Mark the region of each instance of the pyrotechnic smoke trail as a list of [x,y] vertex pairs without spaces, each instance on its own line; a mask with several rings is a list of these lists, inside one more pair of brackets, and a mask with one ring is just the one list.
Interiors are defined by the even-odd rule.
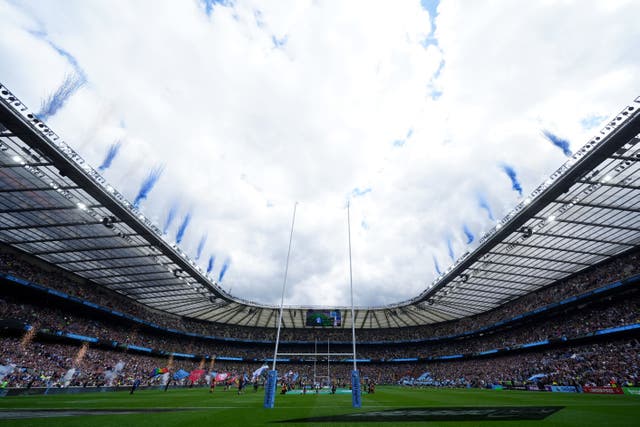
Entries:
[[436,258],[434,254],[433,257],[434,266],[436,271],[439,276],[443,274],[442,273],[440,269],[440,267]]
[[475,238],[475,236],[474,235],[466,224],[464,224],[463,227],[463,231],[467,240],[466,241],[467,244],[469,244],[473,242]]
[[133,203],[134,208],[138,208],[141,202],[147,198],[149,193],[154,187],[161,176],[164,170],[164,166],[157,166],[149,171],[147,176],[142,183],[137,195],[136,196]]
[[72,95],[85,84],[86,80],[80,75],[74,73],[66,76],[64,80],[59,87],[55,91],[42,101],[40,110],[37,114],[38,118],[45,121],[58,112]]
[[78,352],[74,360],[74,367],[78,367],[80,365],[84,358],[88,350],[89,346],[87,342],[84,342]]
[[214,3],[218,2],[220,0],[201,0],[204,6],[206,15],[210,17],[212,13],[214,8]]
[[518,179],[517,174],[514,168],[507,164],[502,164],[501,167],[502,169],[509,178],[511,181],[512,185],[512,189],[517,192],[518,192],[519,196],[522,196],[523,192],[522,187]]
[[103,172],[107,170],[111,165],[113,161],[119,152],[122,144],[119,140],[112,144],[111,144],[104,159],[102,163],[98,168],[98,171]]
[[495,221],[495,218],[491,209],[491,208],[486,200],[482,194],[478,195],[479,206],[487,212],[488,216],[491,221]]
[[29,330],[25,332],[25,333],[22,338],[20,344],[21,349],[24,350],[29,346],[35,337],[39,328],[37,324],[33,324]]
[[60,86],[51,94],[46,98],[42,102],[40,110],[36,115],[42,120],[46,120],[55,114],[75,92],[83,86],[87,81],[87,75],[81,67],[75,57],[69,52],[52,42],[45,31],[32,30],[28,32],[35,37],[46,43],[68,62],[73,68],[73,73],[66,75],[64,80]]
[[197,262],[200,258],[208,237],[206,233],[201,237],[201,238],[198,244],[196,257],[195,259]]
[[181,243],[184,237],[184,235],[190,223],[192,214],[188,212],[183,219],[183,220],[178,229],[176,236],[176,243]]
[[228,258],[223,264],[223,265],[220,272],[218,282],[222,282],[222,281],[227,270],[230,265],[230,261]]
[[166,220],[163,229],[163,234],[167,234],[167,232],[169,228],[172,224],[174,220],[177,215],[179,206],[178,207],[178,203],[173,203],[170,209]]
[[572,155],[572,153],[570,149],[570,145],[569,141],[559,137],[551,132],[547,130],[543,130],[542,132],[545,137],[554,145],[562,150],[564,154],[568,157]]
[[207,275],[209,275],[212,271],[214,267],[215,260],[215,256],[213,255],[211,255],[208,262],[208,266],[206,272]]
[[455,262],[455,256],[453,248],[453,246],[451,238],[447,238],[447,242],[448,254],[452,262]]
[[174,359],[173,355],[170,355],[168,359],[167,366],[167,368],[170,372],[173,368],[174,363]]

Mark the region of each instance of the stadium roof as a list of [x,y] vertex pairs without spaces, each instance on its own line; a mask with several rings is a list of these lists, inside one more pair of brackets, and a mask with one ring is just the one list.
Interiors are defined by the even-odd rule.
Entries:
[[[178,315],[225,323],[258,327],[276,327],[279,308],[242,300],[227,293],[178,247],[166,240],[159,228],[146,218],[60,137],[26,108],[8,89],[0,84],[0,241],[151,307]],[[415,298],[385,307],[357,307],[355,311],[356,328],[402,327],[447,321],[487,311],[637,246],[640,241],[640,137],[640,97],[612,119],[602,130],[484,236],[475,251],[465,254],[442,276]],[[304,327],[306,306],[286,307],[283,316],[283,327]],[[342,327],[351,327],[351,317],[346,308],[342,307]]]

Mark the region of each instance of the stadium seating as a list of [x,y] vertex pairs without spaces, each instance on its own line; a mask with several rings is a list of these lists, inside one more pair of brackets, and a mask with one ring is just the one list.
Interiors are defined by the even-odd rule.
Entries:
[[[637,252],[628,254],[482,315],[444,324],[407,328],[358,330],[358,355],[362,375],[379,383],[407,383],[429,370],[431,385],[484,387],[496,383],[523,385],[533,376],[538,376],[538,382],[568,385],[605,385],[611,383],[637,383],[639,344],[638,340],[640,297],[637,274],[640,267]],[[274,330],[224,325],[180,318],[148,309],[121,296],[78,281],[61,271],[45,271],[21,255],[0,253],[0,271],[3,275],[0,308],[3,336],[0,365],[14,367],[6,379],[9,387],[77,385],[93,386],[130,384],[137,378],[151,384],[159,380],[150,373],[157,367],[169,366],[171,370],[220,369],[233,373],[252,372],[273,356]],[[279,351],[314,353],[317,339],[323,352],[328,340],[333,352],[349,351],[347,330],[306,328],[301,330],[283,330],[284,341]],[[289,363],[278,364],[279,371],[297,371],[301,382],[312,377],[313,363],[292,358]],[[344,360],[331,360],[331,378],[347,382],[351,365]],[[64,377],[73,367],[78,372],[70,378]],[[326,358],[319,358],[322,369],[326,370]],[[107,308],[124,313],[114,316]],[[177,330],[168,334],[166,328]]]

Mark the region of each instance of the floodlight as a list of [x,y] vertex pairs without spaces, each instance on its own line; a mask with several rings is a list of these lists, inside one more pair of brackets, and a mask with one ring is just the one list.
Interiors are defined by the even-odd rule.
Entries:
[[522,226],[518,231],[522,233],[524,238],[528,238],[532,236],[533,232],[532,228],[527,226]]
[[113,216],[108,216],[110,217],[105,217],[102,219],[102,223],[105,227],[110,229],[114,228],[114,222],[116,222],[116,218]]

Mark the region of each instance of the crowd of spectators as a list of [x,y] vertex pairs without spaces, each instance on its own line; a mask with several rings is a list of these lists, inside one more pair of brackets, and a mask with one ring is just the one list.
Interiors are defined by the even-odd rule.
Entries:
[[[429,372],[434,385],[457,387],[483,387],[500,383],[521,384],[533,383],[532,376],[538,376],[537,382],[543,384],[576,385],[640,384],[640,344],[637,339],[626,339],[602,344],[592,344],[495,358],[419,363],[373,363],[359,364],[361,377],[370,379],[379,384],[396,384],[407,378],[416,378],[425,372]],[[155,368],[168,367],[170,374],[180,369],[190,372],[195,369],[203,369],[207,372],[229,372],[232,376],[244,374],[248,376],[263,364],[259,362],[246,363],[197,360],[178,360],[68,345],[32,342],[24,344],[18,339],[5,338],[0,341],[3,351],[1,363],[14,368],[4,379],[9,387],[115,386],[129,386],[137,379],[141,380],[143,385],[160,385],[162,377],[152,375]],[[329,377],[331,381],[340,384],[348,384],[352,367],[351,363],[333,363],[329,364],[278,364],[277,368],[281,376],[289,372],[296,372],[302,380],[309,381],[316,378]],[[73,375],[69,376],[70,369],[76,370]]]
[[[615,381],[637,383],[640,343],[635,339],[613,342],[601,342],[511,355],[419,364],[387,362],[395,358],[417,357],[421,359],[454,354],[470,354],[544,340],[571,339],[606,328],[640,323],[640,293],[634,289],[586,303],[574,304],[542,317],[460,338],[447,337],[495,323],[638,273],[640,269],[639,254],[635,252],[518,299],[490,312],[452,322],[418,327],[358,330],[358,357],[375,361],[360,366],[363,375],[378,383],[395,383],[408,376],[416,377],[427,369],[437,384],[452,386],[482,386],[505,381],[524,383],[531,375],[544,374],[544,381],[561,384],[602,385]],[[5,379],[9,385],[18,387],[71,385],[90,386],[129,384],[136,378],[148,385],[159,379],[150,375],[154,368],[168,366],[172,370],[213,369],[213,362],[206,361],[201,355],[242,357],[247,363],[216,362],[217,369],[236,373],[252,371],[260,366],[262,360],[273,356],[273,345],[248,342],[232,342],[165,333],[125,320],[106,317],[88,309],[75,311],[66,307],[31,300],[23,295],[0,294],[0,319],[18,320],[34,327],[30,339],[6,337],[1,341],[0,365],[16,367]],[[87,284],[63,271],[34,264],[14,254],[0,254],[0,271],[169,328],[210,336],[273,341],[275,334],[273,329],[240,327],[183,318],[156,311],[108,290]],[[314,340],[319,341],[317,351],[324,352],[329,341],[331,352],[348,352],[350,337],[343,329],[306,329],[283,329],[280,352],[312,353],[316,351]],[[47,341],[46,337],[60,332],[88,336],[125,345],[111,350]],[[139,354],[126,350],[128,344],[168,352],[196,354],[197,359],[177,360]],[[336,382],[349,382],[350,364],[331,362],[331,376]],[[311,378],[312,364],[281,364],[279,370],[296,370],[304,378]],[[442,337],[438,341],[406,342],[406,340]],[[71,368],[78,371],[67,379]]]
[[[450,322],[422,326],[381,329],[359,329],[358,334],[359,341],[397,341],[449,336],[491,325],[537,308],[604,285],[611,282],[640,273],[640,253],[633,252],[571,278],[529,294],[489,312]],[[0,253],[0,271],[13,275],[128,314],[165,327],[204,335],[228,338],[237,338],[251,340],[273,340],[275,336],[275,328],[256,328],[200,321],[196,319],[183,318],[152,309],[104,288],[89,285],[72,277],[67,273],[56,269],[48,270],[27,261],[20,256],[8,253]],[[281,341],[303,341],[312,342],[317,339],[321,341],[349,342],[351,332],[341,328],[305,328],[301,329],[283,329],[281,333]]]
[[[597,300],[587,305],[568,306],[565,312],[556,313],[545,319],[537,319],[479,335],[472,335],[463,338],[414,343],[388,343],[383,345],[359,343],[357,357],[379,360],[412,357],[426,358],[458,354],[471,354],[499,348],[513,348],[522,344],[547,340],[569,339],[578,337],[603,329],[640,323],[640,291],[631,291]],[[158,332],[151,328],[143,328],[135,324],[123,325],[122,321],[117,321],[91,314],[91,310],[71,314],[71,310],[46,304],[35,304],[24,301],[25,297],[5,296],[0,299],[0,319],[10,319],[25,323],[46,334],[68,333],[95,338],[105,341],[114,341],[122,345],[133,345],[168,352],[175,352],[202,355],[216,355],[263,359],[272,356],[273,345],[215,340]],[[317,349],[315,343],[291,344],[285,342],[280,347],[280,353],[314,353]],[[317,344],[320,352],[325,352],[328,344],[331,352],[349,352],[351,344],[344,344],[321,341]]]

